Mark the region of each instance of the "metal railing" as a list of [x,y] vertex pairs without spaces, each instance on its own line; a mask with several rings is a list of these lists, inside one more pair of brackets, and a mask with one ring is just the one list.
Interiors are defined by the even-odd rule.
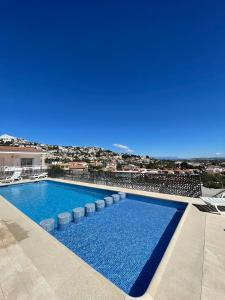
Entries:
[[15,169],[7,170],[6,168],[6,170],[2,168],[2,170],[0,167],[0,180],[7,178],[5,177],[9,177],[16,171],[21,171],[21,177],[25,179],[30,177],[32,175],[36,174],[40,174],[48,171],[47,168],[40,168],[42,167],[36,168],[20,168],[15,167]]
[[42,166],[38,165],[31,165],[29,166],[0,166],[0,172],[11,172],[19,170],[32,170],[47,169],[47,165],[44,169]]
[[202,195],[201,188],[200,175],[162,174],[139,173],[109,172],[80,172],[69,170],[55,170],[53,169],[48,171],[50,177],[54,177],[77,181],[121,187],[140,190],[161,193],[192,197],[198,197]]
[[[99,172],[95,171],[89,172],[84,172],[72,170],[55,169],[55,168],[50,169],[40,168],[22,168],[21,176],[24,178],[28,178],[34,174],[39,174],[48,171],[49,177],[53,177],[66,179],[71,180],[105,185],[122,187],[132,189],[161,193],[192,197],[199,197],[202,195],[201,188],[201,181],[199,175],[175,174],[159,174],[145,173],[104,172]],[[15,170],[8,171],[0,169],[0,179],[3,179],[12,175]]]

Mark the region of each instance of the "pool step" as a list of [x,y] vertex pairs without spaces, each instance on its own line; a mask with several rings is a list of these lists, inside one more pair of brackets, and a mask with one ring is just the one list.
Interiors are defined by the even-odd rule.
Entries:
[[95,200],[96,211],[100,211],[104,209],[105,207],[105,201],[103,200],[97,200],[96,202]]
[[113,197],[105,197],[104,199],[106,206],[107,207],[111,206],[113,203]]
[[104,200],[96,200],[95,203],[88,203],[83,207],[74,208],[72,212],[73,213],[67,212],[65,212],[58,214],[57,219],[57,224],[55,224],[55,222],[54,218],[46,219],[40,222],[40,226],[48,232],[53,233],[55,228],[56,229],[61,230],[65,230],[68,224],[72,221],[75,223],[79,223],[84,217],[91,217],[95,212],[99,212],[105,209],[106,208],[118,203],[122,200],[126,198],[126,193],[120,192],[116,194],[113,194],[110,196],[105,197]]
[[85,211],[84,207],[79,207],[74,209],[73,209],[72,213],[73,215],[73,219],[74,223],[78,223],[82,220],[85,215]]
[[46,219],[40,222],[40,226],[48,232],[50,233],[54,231],[55,225],[55,220],[52,218],[48,218],[50,219]]
[[119,194],[113,194],[112,197],[113,199],[113,203],[116,204],[121,200],[121,198]]
[[92,215],[96,210],[95,209],[95,204],[93,203],[87,203],[85,206],[85,216],[88,217]]
[[58,218],[57,216],[58,222],[58,229],[60,230],[64,230],[69,223],[70,223],[72,218],[71,217],[71,213],[67,212],[62,213],[58,214]]

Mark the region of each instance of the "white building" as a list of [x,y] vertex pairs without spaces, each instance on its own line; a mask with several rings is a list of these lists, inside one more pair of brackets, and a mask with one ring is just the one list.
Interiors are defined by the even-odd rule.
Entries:
[[12,171],[20,169],[21,170],[40,169],[44,169],[46,168],[45,161],[45,154],[46,153],[41,150],[31,147],[22,147],[4,146],[0,146],[0,170],[5,171]]
[[225,172],[225,169],[219,166],[208,166],[206,170],[207,173],[215,174],[219,174]]

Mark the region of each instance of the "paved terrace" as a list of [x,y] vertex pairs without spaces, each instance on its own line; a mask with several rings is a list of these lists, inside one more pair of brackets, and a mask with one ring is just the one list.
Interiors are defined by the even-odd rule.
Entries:
[[[83,261],[8,202],[0,195],[0,299],[35,299],[39,300],[52,299],[68,300],[72,299],[93,300],[122,300],[135,299],[130,297],[89,266]],[[221,300],[225,299],[225,217],[202,210],[202,202],[198,199],[139,191],[82,183],[77,183],[81,185],[138,194],[157,198],[188,202],[189,204],[171,241],[160,265],[145,295],[137,299],[148,300],[152,299],[159,300]]]

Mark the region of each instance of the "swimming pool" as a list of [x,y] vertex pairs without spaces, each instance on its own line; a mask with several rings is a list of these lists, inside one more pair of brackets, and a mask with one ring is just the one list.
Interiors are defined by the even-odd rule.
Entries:
[[[100,273],[111,281],[128,294],[135,297],[141,296],[147,288],[152,278],[174,232],[185,209],[185,204],[171,201],[159,200],[128,194],[126,199],[100,212],[96,212],[92,217],[86,218],[78,224],[70,223],[66,230],[62,231],[55,230],[53,235],[61,242]],[[24,184],[0,188],[0,194],[3,196],[37,223],[46,218],[51,217],[56,217],[57,214],[64,211],[72,211],[72,209],[79,206],[83,206],[88,202],[92,202],[114,193],[109,191],[47,181],[43,181],[38,183]]]
[[56,218],[58,214],[62,212],[67,211],[71,212],[73,208],[83,206],[89,202],[94,202],[98,199],[102,199],[106,196],[110,195],[110,192],[98,189],[92,189],[84,187],[71,184],[66,184],[47,180],[38,182],[15,185],[9,185],[4,187],[0,187],[0,194],[8,200],[33,220],[38,223],[44,219],[55,217]]

